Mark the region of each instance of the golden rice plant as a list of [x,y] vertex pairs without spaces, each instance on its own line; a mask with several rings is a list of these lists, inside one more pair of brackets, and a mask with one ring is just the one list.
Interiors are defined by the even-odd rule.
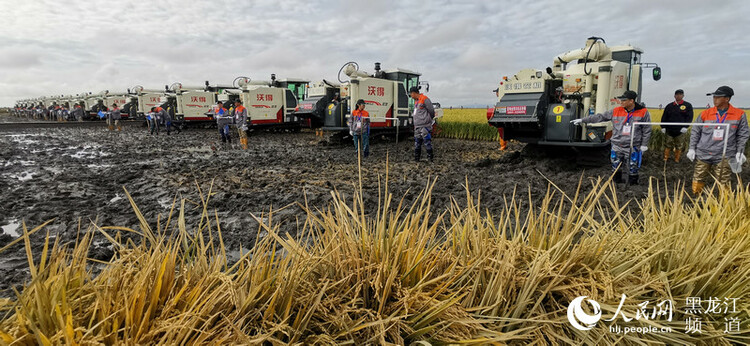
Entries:
[[[747,319],[750,305],[750,267],[750,191],[741,186],[735,191],[715,190],[698,199],[685,195],[683,186],[661,187],[652,179],[648,198],[623,205],[618,202],[614,185],[602,179],[581,182],[591,192],[565,195],[552,182],[542,202],[520,192],[505,196],[506,204],[498,210],[483,209],[480,193],[457,196],[449,208],[437,211],[431,203],[431,191],[437,180],[431,181],[410,206],[390,195],[386,173],[377,205],[366,205],[359,190],[348,200],[336,191],[328,208],[316,209],[300,204],[305,213],[297,238],[279,232],[272,210],[257,217],[259,239],[234,262],[228,260],[216,211],[210,207],[213,193],[197,187],[196,198],[176,200],[171,211],[163,219],[145,220],[133,199],[128,197],[141,226],[137,229],[90,225],[72,247],[47,242],[41,255],[32,253],[28,234],[43,229],[44,224],[23,235],[31,277],[14,299],[1,302],[0,343],[7,344],[338,344],[560,344],[675,344],[702,343],[722,345],[750,342],[750,330],[745,323],[739,333],[727,334],[721,328],[724,316],[702,315],[706,324],[701,335],[686,334],[682,321],[691,316],[676,306],[673,321],[651,320],[635,324],[674,328],[673,334],[611,334],[603,324],[584,332],[571,327],[566,317],[567,305],[576,297],[585,295],[599,302],[604,315],[613,315],[621,294],[628,294],[625,310],[632,317],[638,302],[671,299],[678,303],[689,297],[738,297],[737,312],[725,315]],[[115,246],[115,256],[105,264],[86,258],[94,235],[102,235]],[[186,215],[196,213],[201,216],[197,224],[188,224]],[[123,233],[137,234],[139,241],[124,240]]]

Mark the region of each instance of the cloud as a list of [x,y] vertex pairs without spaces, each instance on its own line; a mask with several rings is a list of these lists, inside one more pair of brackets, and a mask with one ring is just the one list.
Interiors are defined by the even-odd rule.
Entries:
[[271,73],[286,77],[335,80],[339,67],[349,61],[357,61],[364,70],[372,72],[372,63],[380,61],[385,69],[399,67],[420,71],[431,84],[430,97],[444,105],[487,105],[495,102],[492,92],[501,77],[526,68],[546,68],[557,54],[582,47],[589,36],[602,36],[612,45],[632,43],[645,50],[644,60],[662,65],[664,78],[657,83],[645,77],[642,96],[649,106],[668,102],[674,89],[685,89],[688,99],[701,106],[708,101],[704,93],[724,84],[735,87],[734,104],[750,106],[750,69],[745,68],[750,49],[743,42],[750,26],[744,18],[750,11],[750,3],[740,0],[724,1],[720,7],[705,1],[688,0],[677,3],[643,0],[624,2],[571,0],[567,1],[436,1],[422,2],[346,0],[305,1],[301,0],[203,1],[164,0],[151,2],[71,1],[44,0],[20,2],[2,1],[0,36],[0,105],[11,105],[16,99],[48,95],[124,89],[139,84],[151,89],[175,82],[201,86],[205,80],[224,85],[240,75],[266,80]]

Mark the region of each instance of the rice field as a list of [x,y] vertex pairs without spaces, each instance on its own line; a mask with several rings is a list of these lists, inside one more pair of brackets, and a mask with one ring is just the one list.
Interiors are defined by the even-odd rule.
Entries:
[[[44,224],[31,228],[24,226],[20,241],[26,246],[32,278],[14,299],[0,300],[0,344],[167,344],[426,345],[451,343],[480,345],[617,344],[747,344],[750,339],[747,323],[731,334],[724,330],[725,319],[746,318],[750,301],[740,299],[728,314],[701,314],[681,308],[689,297],[748,297],[750,293],[750,205],[750,191],[740,186],[737,192],[715,191],[698,200],[653,184],[635,214],[617,203],[614,186],[603,180],[592,181],[593,189],[587,194],[564,195],[551,184],[543,201],[522,215],[517,212],[528,199],[521,190],[508,197],[505,208],[491,213],[482,207],[481,195],[468,193],[444,211],[431,207],[431,181],[414,204],[405,205],[389,193],[385,176],[377,211],[369,213],[359,193],[348,199],[334,193],[333,202],[324,210],[307,210],[299,238],[280,234],[271,211],[258,216],[260,240],[232,263],[228,259],[217,214],[211,206],[212,186],[203,186],[198,203],[203,215],[196,224],[186,223],[185,212],[194,208],[195,201],[175,200],[171,210],[157,220],[146,220],[134,200],[125,192],[141,225],[136,229],[82,225],[76,244],[63,244],[48,237],[42,253],[31,252],[30,235],[45,230]],[[602,315],[618,317],[616,310],[626,312],[632,326],[671,329],[664,333],[612,333],[604,321],[587,331],[573,328],[566,313],[570,302],[583,295],[600,303]],[[94,235],[102,235],[114,245],[115,255],[108,263],[86,257]],[[668,316],[634,319],[641,303],[670,300],[676,305]],[[686,333],[686,322],[696,317],[704,321],[701,333]],[[141,241],[124,241],[123,234],[136,234]],[[629,298],[618,306],[622,294]]]

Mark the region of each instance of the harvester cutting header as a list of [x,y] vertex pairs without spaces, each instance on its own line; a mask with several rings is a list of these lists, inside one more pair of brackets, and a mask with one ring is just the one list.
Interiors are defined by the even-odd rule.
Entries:
[[608,145],[612,123],[599,123],[581,127],[571,125],[572,120],[613,109],[618,105],[617,97],[629,89],[641,95],[642,83],[642,69],[653,68],[653,80],[661,79],[661,70],[656,64],[642,63],[641,59],[642,49],[629,45],[608,47],[600,37],[589,37],[584,48],[567,52],[554,57],[553,65],[545,70],[525,69],[510,77],[504,77],[495,91],[498,97],[495,107],[488,110],[488,123],[503,130],[505,139],[515,139],[522,142],[549,145],[579,147],[603,147]]

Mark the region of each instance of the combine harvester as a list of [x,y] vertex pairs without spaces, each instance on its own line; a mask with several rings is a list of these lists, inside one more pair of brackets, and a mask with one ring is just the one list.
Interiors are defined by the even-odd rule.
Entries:
[[144,120],[146,114],[150,112],[152,107],[162,106],[167,103],[167,93],[162,90],[154,90],[145,89],[139,85],[129,89],[128,92],[130,101],[123,108],[123,112],[127,112],[133,119]]
[[88,93],[89,94],[84,93],[84,111],[88,116],[85,120],[104,120],[98,116],[99,111],[107,112],[109,110],[109,106],[106,103],[106,99],[107,91],[105,90],[96,94]]
[[[411,113],[414,108],[414,100],[410,98],[407,92],[411,87],[420,87],[424,83],[427,87],[425,91],[429,92],[429,84],[425,82],[420,83],[420,73],[403,69],[381,70],[380,63],[375,63],[375,73],[371,75],[359,70],[358,64],[350,61],[339,70],[339,83],[334,83],[324,80],[310,85],[307,91],[307,97],[299,106],[294,114],[299,117],[308,120],[311,127],[330,133],[330,140],[338,141],[349,137],[348,119],[358,100],[364,99],[371,121],[371,136],[382,134],[407,135],[413,132]],[[443,113],[438,104],[434,103],[436,107],[436,117]],[[349,77],[349,81],[344,81],[340,78],[342,72]]]
[[111,108],[114,103],[121,109],[121,116],[124,121],[130,118],[130,114],[125,109],[126,105],[128,105],[131,101],[131,97],[129,92],[110,92],[107,90],[104,96],[104,103],[107,108]]
[[553,65],[545,70],[525,69],[510,77],[503,77],[495,91],[498,98],[495,108],[490,108],[487,115],[489,124],[500,129],[505,140],[514,139],[524,143],[542,146],[553,146],[573,148],[580,154],[590,151],[601,152],[593,155],[579,155],[579,158],[606,156],[604,149],[609,147],[612,127],[611,122],[574,126],[570,121],[597,113],[603,113],[616,107],[618,103],[616,97],[628,90],[636,91],[640,98],[642,87],[642,72],[644,68],[653,68],[653,79],[657,81],[661,78],[661,69],[655,64],[641,62],[642,49],[629,45],[608,47],[600,37],[589,37],[583,49],[569,51],[554,58]]
[[181,126],[185,126],[192,123],[201,123],[213,121],[213,118],[207,114],[212,110],[217,101],[217,92],[207,90],[208,85],[205,87],[190,87],[184,86],[180,83],[174,83],[171,85],[165,86],[166,102],[160,105],[172,115],[175,121]]
[[289,129],[297,131],[307,123],[294,114],[300,101],[304,100],[305,91],[310,81],[299,79],[285,79],[277,80],[275,74],[271,74],[271,81],[253,81],[245,77],[239,77],[235,79],[241,91],[239,97],[248,111],[248,130],[259,129]]

